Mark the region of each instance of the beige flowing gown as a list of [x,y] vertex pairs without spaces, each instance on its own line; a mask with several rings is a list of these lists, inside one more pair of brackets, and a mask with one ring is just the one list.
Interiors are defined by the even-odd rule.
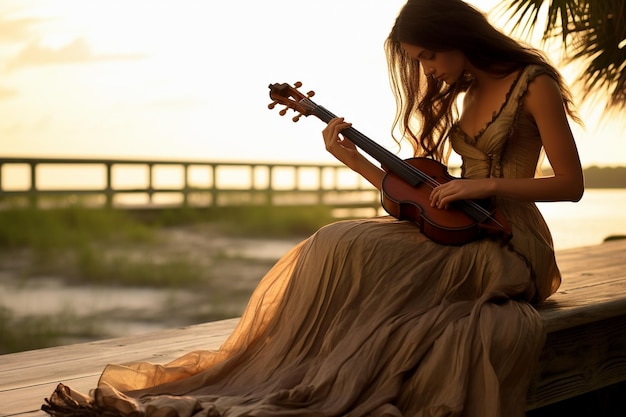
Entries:
[[[460,246],[442,246],[429,241],[412,223],[388,217],[336,222],[323,228],[288,252],[261,280],[234,332],[217,351],[193,351],[165,365],[142,363],[106,366],[97,387],[87,397],[61,384],[51,397],[48,413],[64,416],[80,408],[82,415],[165,416],[420,416],[507,417],[524,416],[527,387],[545,338],[541,320],[533,305],[554,293],[560,282],[549,231],[534,203],[498,199],[498,204],[513,227],[512,248],[487,239]],[[470,178],[499,177],[534,177],[542,146],[537,128],[524,111],[522,101],[528,85],[543,69],[532,65],[520,73],[500,111],[478,136],[470,139],[457,125],[451,131],[452,146],[463,158],[463,176]]]

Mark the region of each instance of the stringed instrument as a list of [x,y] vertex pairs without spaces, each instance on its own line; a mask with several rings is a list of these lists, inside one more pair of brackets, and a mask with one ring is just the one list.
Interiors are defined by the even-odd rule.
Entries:
[[[340,133],[369,155],[381,163],[386,172],[382,181],[381,202],[386,212],[401,220],[409,220],[415,222],[423,233],[435,242],[446,245],[460,245],[487,237],[506,243],[512,238],[511,227],[501,213],[495,207],[492,199],[455,201],[446,209],[431,207],[429,197],[433,188],[456,178],[448,174],[446,166],[432,159],[420,157],[405,160],[390,152],[355,129],[350,127]],[[285,106],[279,113],[284,116],[290,108],[298,114],[292,119],[295,123],[303,116],[313,115],[327,123],[336,116],[325,108],[314,103],[311,99],[315,93],[311,91],[305,95],[298,91],[302,84],[298,81],[293,87],[288,84],[269,84],[270,97],[273,101],[267,106],[272,110],[278,103]]]

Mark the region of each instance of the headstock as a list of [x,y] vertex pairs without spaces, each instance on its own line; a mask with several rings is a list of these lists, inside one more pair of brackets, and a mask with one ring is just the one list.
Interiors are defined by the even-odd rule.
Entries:
[[267,108],[272,109],[278,104],[286,106],[278,112],[282,117],[286,114],[288,109],[291,109],[298,113],[298,114],[291,119],[296,123],[302,115],[307,116],[312,115],[316,105],[309,99],[315,95],[314,91],[310,91],[305,95],[297,90],[302,86],[302,82],[296,82],[293,87],[286,83],[279,84],[277,83],[269,85],[270,91],[270,97],[273,101]]

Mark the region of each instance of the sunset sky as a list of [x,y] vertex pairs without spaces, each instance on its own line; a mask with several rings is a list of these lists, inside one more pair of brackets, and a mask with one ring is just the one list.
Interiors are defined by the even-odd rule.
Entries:
[[[268,83],[303,81],[302,91],[316,90],[315,102],[350,120],[358,130],[395,151],[388,134],[395,109],[388,82],[383,42],[404,0],[318,0],[314,1],[264,0],[219,1],[195,0],[1,0],[0,7],[0,150],[1,156],[153,158],[166,159],[314,162],[334,162],[323,148],[321,137],[322,122],[309,117],[296,124],[268,109]],[[626,165],[626,140],[623,123],[596,119],[605,107],[597,104],[579,108],[587,129],[574,128],[583,165]],[[498,0],[477,0],[471,2],[487,12]]]

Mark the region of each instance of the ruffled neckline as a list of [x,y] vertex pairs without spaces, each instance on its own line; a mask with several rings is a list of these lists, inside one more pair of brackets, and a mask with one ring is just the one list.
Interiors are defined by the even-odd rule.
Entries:
[[464,136],[465,140],[474,145],[481,137],[484,133],[500,116],[503,112],[509,101],[515,88],[518,84],[521,78],[523,73],[525,72],[525,67],[519,71],[506,94],[505,99],[498,110],[493,112],[491,120],[490,120],[478,131],[474,137],[473,137],[466,133],[460,125],[458,120],[452,125],[452,129],[456,129]]

